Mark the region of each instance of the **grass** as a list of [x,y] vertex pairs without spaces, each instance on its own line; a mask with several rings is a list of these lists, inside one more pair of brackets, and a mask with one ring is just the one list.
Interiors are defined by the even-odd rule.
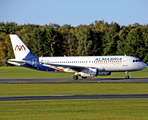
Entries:
[[148,119],[148,113],[147,115],[148,108],[148,104],[147,99],[100,99],[98,100],[94,99],[92,100],[49,100],[41,101],[14,101],[0,102],[0,108],[1,106],[0,113],[0,119],[3,120],[32,120],[42,120],[40,119],[47,120],[99,120],[97,119],[104,120],[132,120],[144,120]]
[[46,95],[62,95],[60,94],[67,95],[84,95],[99,94],[97,95],[106,94],[148,94],[148,84],[146,83],[139,83],[141,84],[133,83],[116,83],[118,84],[112,83],[108,83],[110,84],[104,83],[90,83],[92,84],[86,83],[67,83],[65,84],[0,84],[0,96],[27,96]]
[[[0,78],[73,78],[71,77],[75,74],[73,73],[66,73],[62,72],[58,73],[54,72],[46,72],[37,70],[27,69],[29,68],[17,67],[0,67]],[[130,78],[148,78],[148,68],[145,69],[140,71],[130,72],[129,73]],[[108,76],[98,76],[98,78],[123,78],[125,77],[125,73],[123,72],[112,72],[112,75]]]
[[61,72],[57,73],[58,72],[48,72],[36,70],[34,70],[22,67],[0,67],[0,78],[72,78],[73,74],[69,74]]
[[[144,120],[148,119],[148,113],[147,115],[148,108],[148,104],[147,99],[91,99],[87,100],[77,99],[71,100],[44,100],[22,101],[0,101],[0,120],[38,120],[42,119],[47,120],[77,120],[99,120],[97,119],[104,120],[132,120],[130,119],[139,120]],[[0,84],[0,96],[22,96],[45,95],[57,95],[62,94],[69,95],[67,94],[75,95],[104,94],[148,94],[148,84],[144,83],[90,83],[70,83],[64,84],[65,83],[61,84]],[[54,73],[46,72],[31,70],[26,68],[16,67],[0,67],[0,78],[72,78],[73,74],[61,73]],[[139,77],[148,78],[148,68],[142,71],[132,72],[129,77]],[[120,78],[125,77],[125,72],[115,72],[110,76],[103,76],[106,77],[112,78],[116,77]]]

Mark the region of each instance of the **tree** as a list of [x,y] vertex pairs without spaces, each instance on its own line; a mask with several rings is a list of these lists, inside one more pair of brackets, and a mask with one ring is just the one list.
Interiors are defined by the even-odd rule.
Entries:
[[143,37],[143,29],[140,25],[139,27],[131,29],[131,30],[128,34],[127,36],[125,50],[126,54],[137,57],[141,59],[145,58],[144,57],[144,56],[143,52],[144,54],[145,43]]
[[42,30],[38,28],[36,29],[35,30],[32,36],[32,41],[30,43],[30,47],[33,54],[37,56],[43,56],[43,52],[42,47],[43,49],[43,43],[45,34],[41,31]]
[[88,56],[93,54],[93,33],[91,29],[86,29],[82,30],[80,29],[78,33],[76,35],[78,40],[77,55],[84,56]]
[[120,26],[116,23],[113,24],[113,22],[108,29],[105,29],[104,33],[105,31],[105,33],[103,37],[103,55],[116,55],[117,48],[117,44],[119,40],[118,32],[120,31]]
[[5,41],[3,44],[1,41],[2,52],[1,53],[3,57],[2,57],[4,61],[3,63],[2,61],[2,65],[5,66],[9,66],[11,65],[7,63],[7,60],[10,59],[15,58],[12,46],[12,43],[11,45],[9,34],[8,34],[5,39]]
[[124,26],[123,26],[119,32],[118,34],[119,38],[119,41],[117,43],[117,55],[123,55],[127,53],[125,52],[125,50],[126,52],[125,47],[127,43],[126,39],[129,32],[128,28]]
[[0,22],[0,65],[6,66],[8,64],[1,60],[6,60],[10,58],[14,58],[11,43],[9,38],[9,34],[17,34],[31,51],[34,55],[39,56],[64,56],[62,55],[71,56],[79,55],[83,56],[90,55],[96,56],[105,55],[125,55],[123,54],[134,56],[140,58],[144,62],[148,63],[148,25],[141,25],[137,23],[127,26],[121,26],[117,23],[112,22],[111,25],[103,20],[99,20],[101,21],[96,21],[87,26],[88,25],[80,25],[76,27],[71,27],[71,25],[66,24],[61,27],[56,24],[45,25],[43,26],[31,24],[18,25],[13,22],[8,23]]
[[46,34],[46,38],[44,42],[44,48],[46,53],[44,54],[48,56],[48,55],[53,56],[61,56],[62,54],[62,50],[61,45],[62,43],[60,35],[58,32],[59,31],[56,31],[52,28],[48,30]]
[[75,56],[76,54],[77,47],[78,41],[76,36],[74,35],[72,35],[70,39],[70,56]]

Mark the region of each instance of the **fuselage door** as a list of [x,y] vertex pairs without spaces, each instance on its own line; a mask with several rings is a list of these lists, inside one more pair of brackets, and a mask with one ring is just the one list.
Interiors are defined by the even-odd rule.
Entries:
[[123,66],[128,66],[128,59],[127,58],[123,58]]
[[32,65],[33,67],[37,67],[37,58],[33,58],[35,59],[32,59]]

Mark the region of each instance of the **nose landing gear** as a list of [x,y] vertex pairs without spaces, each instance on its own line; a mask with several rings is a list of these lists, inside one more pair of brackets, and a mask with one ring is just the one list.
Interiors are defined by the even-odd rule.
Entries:
[[124,78],[129,79],[128,71],[125,71],[126,77]]

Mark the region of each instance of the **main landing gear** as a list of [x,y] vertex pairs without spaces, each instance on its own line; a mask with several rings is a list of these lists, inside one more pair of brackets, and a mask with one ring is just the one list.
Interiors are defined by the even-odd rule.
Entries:
[[[75,74],[73,77],[73,80],[77,80],[78,78],[77,74],[76,76]],[[82,75],[82,79],[87,79],[87,77],[83,77]]]
[[129,79],[128,71],[125,71],[126,77],[124,78]]
[[77,80],[78,78],[77,74],[76,76],[75,74],[73,77],[74,80]]

